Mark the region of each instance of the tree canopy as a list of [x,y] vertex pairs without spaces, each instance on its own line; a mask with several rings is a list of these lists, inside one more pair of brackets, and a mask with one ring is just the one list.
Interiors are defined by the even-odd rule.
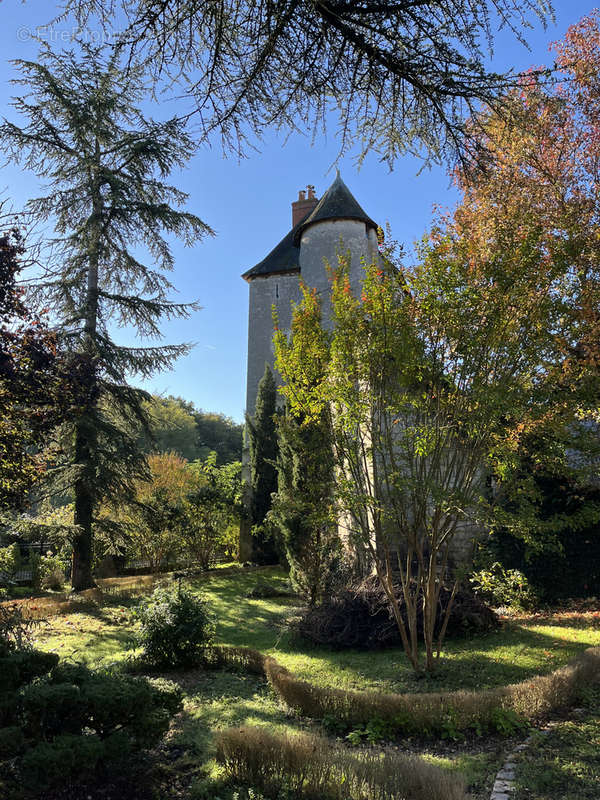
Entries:
[[0,216],[0,227],[4,222],[6,230],[0,229],[0,511],[21,509],[26,503],[28,492],[42,476],[51,457],[47,449],[50,432],[72,412],[78,400],[77,394],[79,383],[77,359],[67,359],[61,349],[56,335],[49,327],[47,319],[35,313],[27,305],[23,288],[18,285],[19,274],[27,263],[25,244],[21,233],[9,218]]
[[144,402],[143,407],[148,417],[148,430],[140,430],[140,447],[147,453],[158,452],[163,453],[174,452],[189,461],[206,460],[212,451],[216,454],[217,464],[221,465],[240,460],[242,451],[243,426],[222,414],[207,412],[195,408],[194,404],[179,397],[164,397],[154,396],[149,400]]
[[188,196],[164,181],[172,170],[184,166],[194,149],[183,123],[175,118],[161,123],[144,117],[137,107],[146,93],[142,68],[132,63],[126,70],[115,50],[108,54],[100,47],[82,44],[78,49],[55,53],[43,47],[38,62],[17,61],[21,77],[15,82],[25,90],[13,103],[24,125],[6,121],[0,126],[0,147],[13,159],[46,180],[47,195],[29,201],[25,209],[35,222],[53,221],[57,236],[50,242],[53,256],[37,289],[58,320],[57,331],[67,351],[76,355],[81,365],[81,384],[77,412],[63,438],[63,470],[54,471],[62,489],[74,487],[76,535],[74,539],[72,581],[77,590],[88,588],[93,582],[91,573],[93,524],[102,498],[127,496],[137,475],[144,471],[144,457],[137,446],[136,425],[143,422],[142,393],[127,383],[132,375],[144,377],[170,366],[175,358],[188,351],[187,345],[125,346],[115,343],[113,327],[131,326],[141,338],[159,339],[161,318],[185,317],[197,306],[170,302],[171,284],[166,275],[174,266],[168,237],[181,237],[188,245],[210,232],[210,228],[192,213],[178,209]]
[[[441,575],[451,560],[451,543],[464,523],[512,530],[535,543],[563,529],[588,526],[600,514],[596,501],[550,512],[540,489],[540,478],[563,476],[570,486],[584,489],[597,481],[600,453],[598,438],[600,281],[598,244],[600,240],[598,130],[600,15],[596,12],[571,29],[556,49],[566,81],[553,88],[529,82],[506,96],[507,114],[485,113],[477,123],[488,157],[486,172],[456,175],[464,196],[454,212],[440,213],[422,242],[414,266],[388,259],[367,266],[360,298],[352,294],[345,259],[332,270],[333,331],[322,328],[319,296],[307,286],[293,317],[291,342],[283,332],[276,332],[277,366],[285,381],[283,389],[291,410],[300,419],[315,420],[324,409],[331,408],[337,471],[336,497],[352,542],[368,550],[393,608],[408,656],[417,667],[416,618],[421,608],[428,669],[434,664],[433,637]],[[408,623],[400,615],[392,585],[399,576]]]
[[510,29],[522,42],[523,32],[535,20],[544,22],[553,13],[549,0],[402,0],[387,2],[332,0],[226,0],[219,2],[187,0],[65,0],[64,4],[85,25],[93,14],[110,26],[118,12],[127,21],[118,43],[130,53],[144,58],[157,78],[175,79],[192,100],[200,136],[219,135],[227,149],[242,150],[249,137],[272,125],[305,131],[324,125],[330,112],[337,113],[343,151],[357,142],[364,152],[372,148],[391,164],[400,155],[408,151],[436,159],[459,154],[474,143],[463,121],[480,103],[497,105],[505,88],[517,79],[513,72],[501,76],[486,69],[485,56],[492,49],[495,27]]

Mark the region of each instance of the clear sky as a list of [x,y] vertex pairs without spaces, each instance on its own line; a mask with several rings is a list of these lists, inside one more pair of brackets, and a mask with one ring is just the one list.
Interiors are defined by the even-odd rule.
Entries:
[[[295,135],[288,138],[271,133],[243,161],[224,156],[218,144],[200,150],[184,172],[173,176],[172,183],[190,194],[188,207],[216,230],[216,238],[203,241],[192,249],[175,246],[176,266],[172,279],[178,290],[177,301],[198,300],[204,308],[187,320],[164,324],[165,342],[195,341],[195,349],[170,372],[158,374],[144,386],[158,393],[180,395],[204,410],[222,412],[240,421],[243,417],[245,399],[248,287],[239,275],[262,259],[291,227],[291,203],[306,184],[314,184],[319,198],[334,179],[338,144],[334,126],[324,135]],[[419,171],[421,164],[409,158],[398,161],[392,173],[375,155],[367,157],[359,171],[351,154],[338,163],[343,178],[369,216],[381,224],[390,223],[394,238],[409,247],[427,229],[434,205],[452,205],[456,199],[443,168]],[[38,45],[30,39],[29,31],[35,31],[57,48],[71,35],[72,23],[65,21],[51,28],[45,27],[57,8],[47,0],[0,0],[0,115],[16,121],[8,102],[17,89],[8,83],[15,73],[10,60],[16,58],[35,59]],[[539,23],[525,34],[531,47],[529,51],[504,31],[498,37],[491,67],[497,71],[512,67],[519,70],[551,62],[549,43],[562,37],[567,28],[593,9],[593,5],[583,0],[555,0],[556,23],[544,30]],[[0,164],[0,193],[19,209],[29,197],[39,194],[37,179],[12,166]],[[172,102],[155,115],[162,116],[178,113],[177,103]],[[126,344],[132,341],[129,331],[116,331],[114,337]],[[88,31],[89,39],[98,36],[98,31]]]

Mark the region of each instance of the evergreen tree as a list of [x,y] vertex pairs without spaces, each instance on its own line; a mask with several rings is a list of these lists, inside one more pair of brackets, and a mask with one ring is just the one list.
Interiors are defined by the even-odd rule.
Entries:
[[[15,63],[22,76],[15,82],[26,87],[28,94],[17,98],[12,105],[28,120],[24,127],[5,121],[0,127],[0,145],[14,162],[20,162],[46,180],[47,194],[26,204],[33,221],[54,223],[57,236],[51,243],[54,259],[38,288],[59,322],[57,331],[65,346],[80,358],[83,388],[78,399],[78,412],[65,437],[66,466],[57,474],[61,488],[73,486],[75,505],[72,582],[75,591],[92,586],[92,530],[102,499],[128,495],[136,478],[144,472],[144,458],[136,447],[136,422],[143,421],[142,392],[127,385],[129,376],[147,377],[188,350],[186,345],[120,347],[113,339],[108,325],[132,327],[139,337],[158,338],[160,318],[186,317],[195,305],[173,304],[167,297],[172,286],[164,274],[173,268],[173,256],[164,234],[182,236],[188,245],[211,230],[195,215],[177,209],[188,196],[163,182],[173,168],[181,168],[193,154],[193,145],[179,119],[157,122],[144,116],[136,106],[145,96],[142,68],[132,62],[124,69],[115,50],[107,57],[98,46],[82,45],[80,50],[52,53],[48,47],[41,52],[40,63],[19,60]],[[144,249],[149,254],[151,267],[139,260]]]
[[333,505],[334,456],[329,414],[324,411],[318,419],[306,421],[302,424],[288,412],[279,422],[278,493],[274,498],[271,516],[279,531],[290,568],[290,577],[297,591],[312,605],[321,601],[330,587],[332,572],[340,547]]
[[64,0],[64,9],[74,11],[81,27],[103,21],[112,36],[115,15],[127,21],[119,43],[130,52],[144,55],[156,81],[171,77],[196,105],[200,133],[207,138],[218,131],[224,144],[243,152],[250,134],[260,135],[274,122],[291,130],[322,129],[336,109],[341,153],[357,144],[363,154],[372,149],[390,164],[407,152],[436,161],[442,156],[457,157],[476,150],[477,141],[464,117],[480,106],[502,109],[502,89],[531,82],[532,74],[493,73],[488,66],[497,26],[521,42],[534,21],[552,20],[552,3],[548,0],[397,0],[393,2],[350,2],[346,0],[185,0]]
[[265,523],[265,519],[271,507],[271,495],[277,491],[277,469],[276,465],[278,449],[276,423],[276,387],[274,377],[268,365],[266,365],[264,374],[259,383],[254,416],[246,419],[249,442],[250,460],[250,516],[255,535],[254,550],[255,557],[260,561],[267,563],[277,561],[275,548]]

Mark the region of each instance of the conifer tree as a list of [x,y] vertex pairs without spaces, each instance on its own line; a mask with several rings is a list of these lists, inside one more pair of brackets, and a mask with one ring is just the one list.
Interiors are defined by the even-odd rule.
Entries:
[[277,491],[277,472],[276,463],[278,449],[276,423],[276,384],[271,370],[267,364],[264,373],[259,383],[254,416],[246,418],[249,443],[250,459],[250,516],[256,538],[254,544],[255,556],[258,560],[269,563],[277,560],[275,550],[264,525],[265,519],[271,507],[271,495]]
[[151,346],[121,346],[114,341],[111,327],[129,327],[140,337],[159,338],[161,318],[186,317],[195,304],[174,304],[167,299],[172,286],[165,275],[175,263],[166,236],[181,236],[188,245],[211,231],[197,216],[177,209],[188,196],[163,181],[172,170],[183,166],[194,151],[181,120],[158,122],[144,116],[137,106],[146,94],[141,66],[131,63],[124,69],[115,50],[106,56],[99,46],[81,45],[80,49],[55,53],[43,48],[38,63],[20,60],[15,63],[21,75],[15,82],[27,91],[12,104],[26,120],[24,127],[5,121],[0,127],[0,145],[10,158],[45,180],[46,195],[30,201],[26,207],[33,221],[53,224],[57,236],[51,241],[53,257],[37,289],[57,320],[57,333],[67,349],[80,357],[83,388],[78,399],[78,413],[64,436],[65,466],[56,473],[58,488],[73,487],[75,506],[72,582],[75,591],[92,586],[92,531],[97,512],[104,497],[114,499],[131,491],[133,482],[144,470],[144,460],[136,446],[136,426],[131,423],[143,420],[142,392],[128,385],[130,376],[145,378],[187,351],[187,345]]
[[338,535],[333,503],[334,459],[331,423],[327,412],[322,413],[317,419],[301,422],[288,411],[279,421],[278,430],[279,451],[277,464],[278,474],[278,491],[274,498],[271,516],[279,531],[290,570],[290,577],[294,586],[311,606],[321,601],[330,587],[333,567],[340,550],[340,540]]

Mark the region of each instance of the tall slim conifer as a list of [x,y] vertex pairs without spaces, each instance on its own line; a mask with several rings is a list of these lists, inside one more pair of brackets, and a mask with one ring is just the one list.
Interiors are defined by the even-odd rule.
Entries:
[[276,401],[276,384],[271,370],[267,364],[264,373],[259,383],[254,416],[246,418],[250,455],[250,518],[256,536],[253,547],[255,556],[260,562],[273,562],[277,560],[275,549],[267,534],[264,525],[265,518],[271,507],[271,495],[277,491],[278,481],[276,464],[278,452],[276,423],[275,416],[277,412]]
[[76,50],[54,53],[45,47],[38,62],[16,61],[21,77],[14,82],[26,89],[12,104],[26,121],[23,127],[6,121],[0,126],[0,146],[11,158],[45,180],[46,195],[29,201],[26,208],[34,221],[53,225],[57,236],[52,241],[52,264],[37,287],[57,321],[57,332],[69,350],[78,356],[85,379],[74,421],[65,435],[65,466],[56,474],[61,488],[71,486],[74,492],[76,533],[73,544],[72,586],[77,591],[92,586],[93,524],[103,498],[128,494],[134,479],[144,472],[144,460],[136,447],[134,419],[143,420],[142,393],[127,384],[131,376],[147,377],[189,350],[187,345],[149,346],[121,346],[113,340],[113,330],[118,327],[132,328],[139,337],[160,338],[159,321],[164,318],[187,317],[195,304],[174,304],[167,299],[172,286],[165,274],[173,268],[174,261],[167,236],[181,236],[188,245],[210,232],[209,227],[193,214],[178,210],[188,195],[163,182],[172,170],[183,167],[193,153],[193,145],[179,119],[157,122],[144,116],[137,106],[146,95],[142,69],[134,64],[122,65],[116,52],[106,55],[100,46],[82,45]]

